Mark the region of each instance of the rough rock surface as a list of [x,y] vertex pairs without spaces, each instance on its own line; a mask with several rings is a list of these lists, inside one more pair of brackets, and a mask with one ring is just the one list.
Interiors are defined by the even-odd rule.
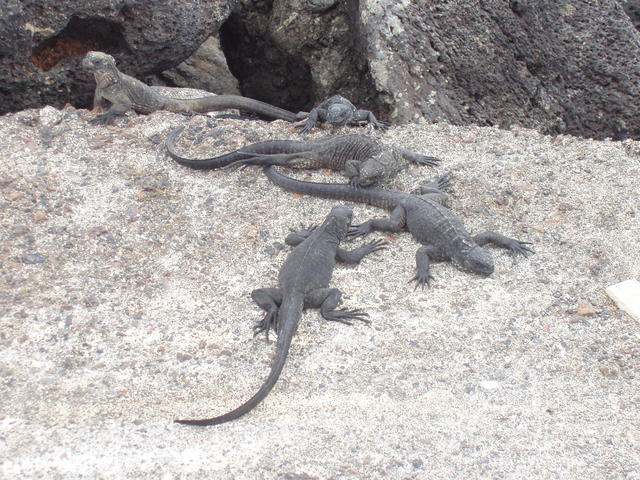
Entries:
[[218,36],[210,36],[192,55],[179,65],[158,75],[158,81],[171,86],[186,87],[198,89],[219,94],[240,94],[238,82],[229,70],[225,56],[220,47]]
[[629,16],[632,22],[637,29],[640,29],[640,0],[618,0],[621,4],[626,12]]
[[[565,133],[596,138],[640,138],[640,35],[617,0],[548,0],[536,2],[495,0],[422,2],[405,0],[317,1],[310,0],[261,2],[243,0],[243,9],[230,17],[221,34],[234,40],[224,49],[245,94],[292,109],[310,106],[338,92],[387,120],[406,121],[422,117],[432,121],[508,127],[518,125],[538,129],[545,133]],[[290,96],[307,105],[294,104]]]
[[157,2],[109,0],[77,0],[61,2],[56,0],[26,1],[10,0],[0,8],[0,113],[43,104],[63,105],[70,102],[76,105],[89,106],[95,86],[92,76],[80,69],[80,59],[88,50],[101,50],[114,55],[123,71],[137,77],[164,70],[178,64],[194,52],[225,19],[236,0],[161,0]]
[[[640,479],[640,324],[618,310],[605,294],[604,287],[640,275],[639,143],[584,140],[568,136],[548,137],[535,131],[419,124],[374,133],[385,141],[444,159],[436,170],[413,166],[396,178],[398,188],[411,188],[424,179],[451,171],[454,175],[450,206],[474,233],[488,228],[534,242],[537,255],[516,261],[494,248],[496,271],[489,279],[469,275],[448,264],[434,264],[432,288],[414,292],[410,285],[416,245],[407,234],[389,235],[390,249],[366,259],[357,268],[337,267],[333,283],[345,292],[345,306],[365,308],[371,315],[372,325],[348,326],[324,322],[314,310],[304,315],[282,378],[265,402],[239,421],[206,430],[172,424],[175,417],[219,414],[242,403],[265,378],[273,345],[251,335],[251,325],[262,316],[248,296],[254,287],[272,286],[288,249],[282,243],[290,227],[320,221],[335,202],[291,195],[270,185],[257,170],[202,172],[178,166],[163,154],[163,139],[172,126],[188,123],[181,152],[202,155],[229,151],[250,142],[276,138],[300,138],[289,123],[188,118],[167,112],[118,119],[113,127],[91,126],[88,111],[47,108],[0,117],[0,399],[0,477],[10,479],[157,478],[366,479],[508,478],[513,479]],[[357,222],[385,213],[377,209],[355,205]],[[304,178],[343,180],[326,172],[296,173]]]

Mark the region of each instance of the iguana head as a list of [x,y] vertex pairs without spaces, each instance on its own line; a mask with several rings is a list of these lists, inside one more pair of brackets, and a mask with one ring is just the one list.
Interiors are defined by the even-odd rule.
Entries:
[[333,208],[323,223],[323,227],[325,231],[336,236],[340,240],[344,239],[348,232],[353,216],[353,210],[351,207],[344,205],[339,205]]
[[344,125],[352,120],[353,116],[353,109],[347,105],[341,104],[333,104],[328,107],[327,112],[327,122],[336,127]]
[[383,163],[382,163],[375,158],[371,158],[361,164],[358,172],[358,176],[350,181],[350,183],[358,187],[367,187],[378,183],[385,177],[386,171]]
[[85,56],[82,62],[82,67],[88,70],[95,71],[111,71],[116,69],[115,59],[110,55],[102,52],[96,51],[89,51]]
[[464,241],[454,245],[456,252],[451,255],[451,260],[456,266],[465,271],[485,276],[491,275],[494,270],[494,265],[492,257],[488,251],[473,242]]

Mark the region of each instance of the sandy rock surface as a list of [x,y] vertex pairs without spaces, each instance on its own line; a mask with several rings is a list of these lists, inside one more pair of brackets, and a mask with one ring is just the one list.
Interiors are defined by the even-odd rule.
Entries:
[[[164,139],[171,127],[188,123],[179,151],[196,156],[223,153],[261,139],[301,138],[288,123],[157,114],[119,119],[114,126],[92,126],[88,111],[45,109],[0,116],[0,478],[422,479],[427,478],[640,479],[640,324],[616,308],[603,291],[608,285],[640,276],[640,148],[639,144],[543,136],[535,131],[419,124],[372,133],[389,143],[443,158],[439,168],[411,166],[393,182],[396,188],[412,189],[422,181],[451,171],[454,177],[449,205],[473,233],[490,230],[533,242],[537,255],[513,260],[506,252],[492,248],[497,269],[489,279],[470,275],[449,264],[434,264],[432,288],[415,291],[407,282],[413,275],[416,244],[408,234],[370,236],[389,240],[390,249],[368,256],[358,267],[337,267],[332,284],[344,291],[345,306],[365,308],[373,322],[350,327],[323,321],[317,311],[305,312],[280,381],[262,404],[237,422],[202,429],[172,424],[172,418],[219,415],[247,400],[266,376],[274,345],[251,335],[251,326],[263,315],[248,296],[253,288],[272,286],[289,249],[282,242],[291,227],[320,221],[337,202],[291,195],[268,183],[256,168],[239,171],[195,171],[177,165],[164,154]],[[387,215],[377,208],[356,205],[356,222]],[[299,178],[345,180],[339,175],[324,172],[294,172]]]

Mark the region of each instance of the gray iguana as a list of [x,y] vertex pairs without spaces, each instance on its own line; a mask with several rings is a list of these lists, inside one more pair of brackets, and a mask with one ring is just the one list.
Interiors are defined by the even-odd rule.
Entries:
[[437,181],[424,184],[421,188],[419,194],[376,188],[359,189],[343,184],[309,182],[297,180],[282,174],[271,167],[265,167],[264,172],[272,182],[288,191],[320,197],[364,203],[383,208],[391,211],[390,217],[369,220],[357,226],[349,234],[353,236],[364,236],[374,230],[396,232],[406,228],[422,246],[415,253],[417,273],[410,281],[416,281],[416,287],[428,285],[432,278],[430,274],[430,262],[450,261],[463,270],[487,276],[493,273],[494,265],[490,253],[481,246],[490,243],[509,250],[512,255],[535,253],[527,246],[531,243],[510,238],[495,232],[489,231],[472,236],[467,232],[459,218],[439,202],[447,195],[442,190],[449,182],[449,177],[442,177]]
[[347,235],[353,215],[352,207],[338,206],[333,208],[321,225],[302,230],[287,237],[286,243],[297,246],[288,256],[280,270],[277,288],[266,288],[254,290],[251,295],[256,304],[266,312],[265,316],[254,328],[255,333],[266,332],[273,328],[277,333],[276,356],[272,363],[271,370],[266,380],[254,396],[237,408],[220,416],[206,419],[192,420],[176,420],[177,423],[202,426],[221,424],[236,419],[250,411],[266,397],[277,381],[284,366],[292,339],[296,331],[303,309],[308,308],[318,308],[322,316],[327,320],[350,324],[352,320],[367,321],[368,314],[358,309],[349,310],[337,308],[341,298],[340,290],[329,287],[336,260],[356,265],[366,255],[385,248],[386,242],[378,240],[364,245],[351,251],[340,248],[339,244]]
[[318,123],[328,123],[335,127],[362,122],[367,122],[372,124],[376,128],[385,129],[389,126],[385,123],[378,121],[371,111],[358,109],[347,99],[340,95],[335,95],[321,103],[309,112],[299,112],[296,117],[302,121],[296,125],[301,129],[301,133],[305,133],[316,127]]
[[325,137],[308,141],[274,140],[251,144],[233,152],[215,157],[200,159],[189,159],[175,153],[175,140],[184,127],[180,126],[170,132],[166,143],[168,155],[182,165],[197,169],[213,169],[225,167],[232,168],[241,165],[278,165],[296,168],[309,168],[314,169],[327,168],[342,172],[349,178],[349,182],[356,186],[369,186],[392,177],[412,162],[423,165],[433,166],[440,162],[438,158],[418,154],[400,147],[386,145],[374,137],[357,134]]
[[91,51],[86,54],[81,65],[86,69],[93,72],[96,82],[96,87],[94,97],[94,108],[110,106],[106,112],[98,115],[91,121],[95,123],[108,123],[116,116],[121,115],[133,109],[137,112],[145,114],[160,110],[165,110],[181,113],[202,113],[230,109],[241,109],[271,118],[286,120],[292,122],[297,119],[296,114],[260,101],[236,95],[213,95],[191,99],[178,99],[165,96],[142,82],[119,71],[112,56],[102,52]]

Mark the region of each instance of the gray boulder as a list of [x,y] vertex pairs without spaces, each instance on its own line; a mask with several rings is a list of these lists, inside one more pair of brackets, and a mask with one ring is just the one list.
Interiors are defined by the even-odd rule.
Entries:
[[153,83],[171,86],[188,87],[220,94],[240,94],[238,82],[229,70],[225,56],[221,49],[218,37],[214,35],[210,37],[188,58],[176,67],[165,71],[157,76]]
[[244,95],[283,107],[293,111],[308,110],[321,101],[337,93],[341,94],[358,104],[373,105],[378,95],[368,74],[367,58],[360,53],[358,42],[360,37],[356,33],[356,21],[359,14],[354,9],[354,3],[337,0],[302,0],[263,2],[240,0],[241,8],[233,12],[220,30],[221,43],[231,71],[240,81],[241,90]]
[[26,2],[7,0],[0,10],[0,113],[46,104],[61,106],[69,101],[77,105],[90,105],[94,84],[92,78],[79,68],[80,59],[88,50],[100,50],[113,54],[124,72],[139,77],[175,66],[191,55],[226,18],[236,0],[161,0],[153,2],[138,0],[83,0]]
[[636,29],[640,29],[640,0],[618,0],[622,6],[636,28]]

